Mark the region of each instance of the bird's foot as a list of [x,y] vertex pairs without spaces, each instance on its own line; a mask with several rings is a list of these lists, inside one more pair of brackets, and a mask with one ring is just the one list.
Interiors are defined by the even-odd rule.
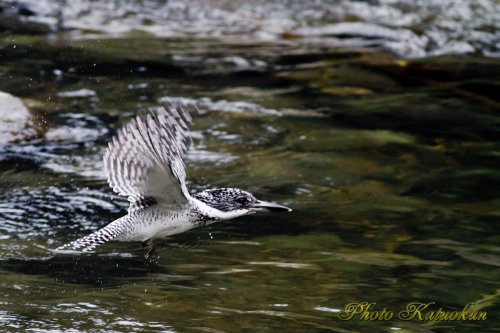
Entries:
[[142,242],[142,247],[147,250],[147,254],[146,252],[145,257],[147,259],[151,258],[151,257],[155,250],[155,245],[153,241],[154,240],[149,239]]

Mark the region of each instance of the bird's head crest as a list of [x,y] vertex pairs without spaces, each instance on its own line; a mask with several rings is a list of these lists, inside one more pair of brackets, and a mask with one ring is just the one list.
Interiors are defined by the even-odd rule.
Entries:
[[206,190],[196,194],[193,197],[201,201],[211,207],[219,210],[223,212],[228,212],[240,210],[251,210],[252,207],[259,202],[252,194],[246,191],[234,188],[221,188],[217,189]]

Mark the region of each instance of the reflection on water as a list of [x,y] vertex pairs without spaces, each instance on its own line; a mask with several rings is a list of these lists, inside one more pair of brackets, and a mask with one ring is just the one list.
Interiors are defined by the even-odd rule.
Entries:
[[[460,51],[467,44],[488,55],[497,52],[494,28],[497,2],[397,1],[337,1],[312,3],[304,11],[304,2],[284,1],[259,2],[259,6],[226,1],[193,2],[192,7],[175,2],[145,1],[105,2],[31,2],[22,12],[22,20],[47,22],[55,28],[75,29],[43,37],[20,25],[0,41],[0,90],[22,97],[32,115],[29,129],[35,126],[36,137],[14,136],[8,131],[0,132],[0,321],[3,331],[152,332],[204,331],[211,332],[257,331],[369,332],[495,332],[499,317],[499,198],[499,67],[496,59],[481,56],[398,59],[384,53],[366,53],[366,49],[388,48],[409,56]],[[291,214],[250,216],[194,230],[159,241],[157,256],[146,261],[139,243],[109,243],[90,255],[53,254],[53,248],[103,226],[126,212],[127,200],[113,194],[104,177],[102,155],[109,140],[119,127],[139,111],[156,106],[164,98],[180,98],[197,103],[202,111],[193,128],[194,146],[187,157],[188,185],[192,192],[212,187],[235,186],[294,208]],[[341,321],[336,317],[348,302],[376,302],[378,308],[403,309],[409,301],[432,302],[448,310],[459,310],[472,301],[489,316],[485,322]],[[227,30],[238,39],[190,39],[185,36],[206,37],[207,30],[216,37]],[[329,47],[337,44],[364,45],[364,51]],[[2,16],[13,12],[0,2]],[[180,39],[156,38],[167,32]],[[154,33],[146,36],[137,30]]]

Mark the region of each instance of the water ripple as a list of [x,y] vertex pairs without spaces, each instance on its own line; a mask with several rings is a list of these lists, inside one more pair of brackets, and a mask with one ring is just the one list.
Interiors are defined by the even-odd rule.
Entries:
[[191,98],[164,97],[160,99],[160,102],[167,100],[176,102],[177,101],[182,101],[185,103],[192,103],[197,105],[201,110],[229,112],[240,113],[246,113],[259,114],[277,116],[283,115],[280,111],[273,109],[266,108],[258,104],[244,101],[228,101],[223,99],[214,101],[211,98],[205,97],[197,99]]
[[315,269],[315,266],[311,264],[299,263],[279,262],[258,261],[252,261],[248,264],[253,265],[272,266],[282,268],[306,269]]
[[125,203],[123,200],[112,200],[118,198],[111,194],[106,194],[100,191],[86,188],[78,189],[52,186],[44,189],[35,189],[27,187],[19,188],[0,194],[0,218],[3,222],[0,226],[0,233],[8,237],[33,238],[39,236],[46,238],[50,241],[50,236],[59,231],[64,232],[69,227],[63,222],[71,220],[71,228],[79,230],[94,230],[97,223],[101,223],[102,215],[111,212],[117,213],[122,210]]

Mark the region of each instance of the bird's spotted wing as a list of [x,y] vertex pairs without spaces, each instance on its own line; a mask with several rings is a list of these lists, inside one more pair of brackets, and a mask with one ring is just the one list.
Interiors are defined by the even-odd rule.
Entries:
[[183,158],[191,142],[188,132],[188,126],[192,121],[192,114],[197,113],[195,105],[174,104],[167,101],[162,108],[138,115],[122,129],[118,133],[109,144],[104,157],[104,163],[109,184],[116,193],[128,197],[131,203],[129,211],[142,208],[151,203],[181,204],[186,202],[189,196],[185,183],[186,174]]

